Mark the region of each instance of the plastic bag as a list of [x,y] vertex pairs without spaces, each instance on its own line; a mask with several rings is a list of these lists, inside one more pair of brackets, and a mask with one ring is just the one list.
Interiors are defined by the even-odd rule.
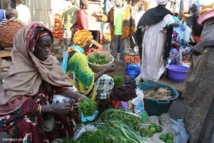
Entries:
[[134,108],[135,113],[140,113],[144,112],[144,95],[143,91],[138,88],[137,87],[136,92],[137,97],[133,99],[132,99],[131,103],[136,106]]
[[184,124],[183,122],[179,122],[172,119],[170,119],[171,121],[172,127],[174,128],[176,137],[175,138],[175,143],[187,143],[188,140],[190,136],[186,129],[185,130]]

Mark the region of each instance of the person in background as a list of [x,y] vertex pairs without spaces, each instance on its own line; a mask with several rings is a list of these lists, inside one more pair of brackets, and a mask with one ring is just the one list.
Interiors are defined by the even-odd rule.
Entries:
[[[51,55],[50,47],[53,43],[53,36],[51,31],[46,28],[43,24],[36,22],[35,23],[31,23],[19,30],[16,35],[13,42],[12,59],[12,64],[6,77],[3,84],[4,89],[0,96],[0,132],[7,132],[15,142],[32,142],[36,143],[51,142],[55,139],[62,138],[71,138],[73,135],[76,128],[75,115],[74,104],[67,102],[61,103],[57,101],[53,105],[54,98],[53,94],[59,94],[63,95],[72,101],[81,101],[88,98],[85,96],[75,92],[71,89],[72,85],[68,76],[63,71],[56,58]],[[15,141],[15,139],[19,139],[19,141]]]
[[119,51],[120,55],[120,61],[124,61],[125,53],[125,45],[127,38],[135,34],[135,22],[132,14],[132,8],[131,6],[124,3],[123,0],[114,0],[115,6],[111,8],[110,12],[109,13],[109,18],[111,33],[111,53],[115,60],[117,59],[118,53]]
[[145,12],[144,5],[143,5],[145,1],[146,0],[138,0],[138,1],[135,5],[133,9],[133,13],[135,13],[132,15],[135,15],[135,25],[137,28],[137,25],[140,19]]
[[80,0],[80,9],[78,13],[78,18],[77,22],[76,31],[84,29],[88,30],[88,11],[87,13],[89,6],[88,0]]
[[[174,21],[172,13],[169,10],[164,7],[168,4],[168,0],[156,0],[158,6],[147,11],[144,14],[141,18],[138,24],[136,33],[137,43],[139,47],[139,52],[141,59],[141,72],[137,78],[137,80],[152,81],[158,81],[161,76],[164,72],[164,60],[167,60],[169,56],[171,45],[172,39],[172,35],[173,27],[179,25]],[[163,54],[163,50],[164,52],[164,57]]]
[[108,15],[110,10],[113,6],[113,4],[111,0],[104,0],[104,12],[107,16]]
[[17,19],[24,23],[26,23],[26,24],[31,22],[31,14],[29,9],[25,4],[24,6],[23,0],[16,0],[16,9],[18,13],[18,15]]
[[181,43],[181,41],[183,38],[183,34],[187,27],[186,23],[183,18],[183,14],[181,13],[179,13],[179,16],[177,12],[176,14],[175,12],[174,17],[175,22],[179,24],[179,26],[178,27],[174,27],[173,30],[173,34],[176,35],[178,35],[173,37],[174,40],[172,40],[178,43]]
[[64,54],[62,65],[64,72],[68,74],[71,79],[72,84],[74,84],[78,91],[80,93],[85,95],[93,100],[99,101],[100,100],[108,100],[110,97],[111,91],[114,86],[114,82],[113,78],[105,74],[105,73],[109,72],[114,71],[115,67],[115,66],[110,65],[100,72],[94,73],[90,67],[89,67],[87,58],[85,54],[85,52],[87,52],[90,47],[90,45],[96,43],[93,39],[92,33],[87,30],[80,30],[75,33],[75,34],[73,38],[73,42],[74,44],[70,47],[65,55]]
[[79,9],[77,5],[76,0],[73,0],[72,2],[72,6],[67,7],[63,12],[62,15],[62,22],[65,32],[66,30],[64,37],[67,41],[67,43],[69,46],[72,41],[72,38],[76,29],[77,19],[78,21],[78,15]]
[[18,13],[16,9],[11,9],[3,10],[5,9],[0,9],[0,22],[5,19],[9,20],[10,19],[14,17],[15,18],[19,17],[18,16]]
[[201,2],[201,0],[190,0],[189,3],[189,16],[188,25],[191,29],[192,28],[193,20],[193,16],[196,11],[198,11],[199,12],[202,5]]
[[203,25],[203,29],[201,33],[201,41],[193,48],[192,53],[193,53],[192,57],[192,61],[190,67],[185,84],[185,89],[182,96],[184,97],[185,107],[185,126],[189,133],[190,137],[189,143],[214,143],[214,123],[213,125],[214,117],[214,77],[214,20],[214,10],[212,10],[198,18],[198,24]]

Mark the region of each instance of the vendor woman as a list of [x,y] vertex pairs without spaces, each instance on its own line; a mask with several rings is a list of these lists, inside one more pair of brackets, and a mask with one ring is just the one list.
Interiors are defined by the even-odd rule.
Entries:
[[74,100],[83,100],[88,98],[81,94],[74,92],[71,88],[67,88],[68,86],[72,86],[70,79],[63,71],[57,60],[50,53],[50,48],[53,42],[53,35],[42,23],[32,23],[19,30],[14,39],[12,53],[12,64],[6,77],[3,84],[4,90],[0,95],[0,133],[7,132],[10,136],[11,142],[21,142],[19,141],[30,143],[30,142],[37,143],[51,142],[55,139],[62,138],[71,138],[76,128],[75,119],[75,113],[71,105],[69,102],[52,104],[54,93],[60,93]]
[[70,47],[66,55],[64,56],[63,61],[63,67],[64,71],[68,74],[71,79],[72,82],[81,94],[83,94],[89,97],[94,100],[99,99],[107,99],[110,97],[111,91],[114,86],[114,83],[113,78],[105,74],[106,73],[114,70],[115,66],[111,65],[107,67],[103,70],[97,73],[94,73],[90,67],[88,65],[88,61],[86,55],[84,54],[94,42],[92,34],[87,30],[80,30],[75,33],[73,40],[74,44]]

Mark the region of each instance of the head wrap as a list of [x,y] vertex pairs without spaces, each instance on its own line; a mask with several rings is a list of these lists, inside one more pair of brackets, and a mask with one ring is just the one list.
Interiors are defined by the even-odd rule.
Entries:
[[35,34],[38,27],[42,28],[47,31],[51,37],[53,37],[52,33],[42,24],[37,22],[34,22],[24,27],[18,31],[14,39],[13,43],[13,47],[11,55],[12,57],[12,64],[9,70],[8,74],[4,80],[4,85],[3,83],[4,91],[0,95],[1,100],[0,101],[0,115],[7,114],[12,112],[19,108],[26,100],[32,97],[37,93],[43,80],[51,85],[58,87],[68,86],[72,86],[70,79],[63,71],[59,63],[56,58],[51,55],[44,61],[40,61],[32,52],[32,50],[35,45],[35,40],[39,37],[36,37],[40,34]]
[[81,30],[77,31],[74,35],[73,40],[74,44],[81,46],[83,48],[84,48],[87,42],[92,42],[93,38],[93,37],[92,33],[87,30]]
[[160,5],[165,5],[170,1],[168,0],[156,0],[157,4]]
[[214,9],[212,10],[211,10],[208,12],[207,12],[199,17],[198,20],[198,24],[200,24],[200,25],[204,23],[207,19],[214,18]]
[[34,31],[32,37],[30,41],[31,48],[31,52],[34,52],[35,48],[34,50],[37,41],[38,41],[40,37],[48,35],[50,35],[52,39],[52,44],[53,42],[53,37],[51,36],[52,34],[50,31],[45,29],[41,27],[37,27]]

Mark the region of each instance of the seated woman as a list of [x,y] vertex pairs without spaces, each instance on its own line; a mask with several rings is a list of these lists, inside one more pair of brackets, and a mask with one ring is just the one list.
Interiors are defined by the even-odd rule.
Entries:
[[10,135],[14,142],[18,142],[18,141],[39,143],[50,142],[55,139],[60,138],[68,137],[68,138],[72,137],[75,129],[75,112],[73,109],[71,104],[67,102],[63,103],[58,103],[52,104],[54,93],[60,93],[75,100],[83,100],[87,98],[86,96],[75,92],[70,88],[72,85],[68,76],[63,71],[57,60],[50,53],[50,48],[53,42],[53,35],[42,23],[32,23],[19,30],[15,37],[13,42],[12,59],[12,63],[8,74],[4,80],[4,91],[0,95],[0,132],[6,132]]
[[89,97],[93,100],[98,99],[107,99],[110,97],[111,91],[114,85],[114,81],[113,78],[105,74],[106,73],[115,69],[115,66],[111,65],[107,67],[102,71],[99,72],[95,74],[92,70],[88,65],[87,57],[84,53],[89,49],[90,45],[94,42],[92,34],[87,30],[80,30],[75,33],[73,40],[74,44],[69,48],[68,53],[64,56],[63,61],[63,70],[68,74],[79,93],[81,93]]

